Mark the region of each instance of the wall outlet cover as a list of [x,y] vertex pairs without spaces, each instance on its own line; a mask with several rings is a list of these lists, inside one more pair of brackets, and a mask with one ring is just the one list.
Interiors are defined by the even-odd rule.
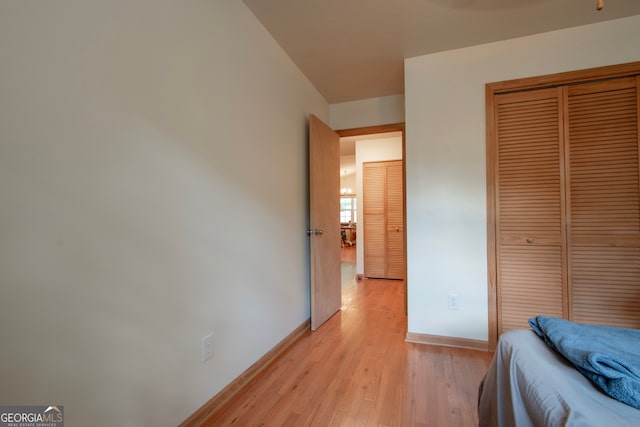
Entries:
[[456,294],[449,294],[448,297],[448,309],[451,310],[458,310],[459,308],[459,296]]
[[201,338],[203,339],[202,340],[202,362],[204,362],[211,358],[213,355],[213,333],[211,333]]

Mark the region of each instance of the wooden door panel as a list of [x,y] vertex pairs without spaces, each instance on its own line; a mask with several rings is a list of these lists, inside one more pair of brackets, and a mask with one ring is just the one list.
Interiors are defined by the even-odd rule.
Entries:
[[562,133],[562,93],[560,88],[497,96],[496,115],[497,119],[496,220],[497,227],[498,301],[498,329],[500,333],[510,329],[527,327],[527,319],[539,314],[562,317],[565,305],[564,290],[564,228],[564,197]]
[[403,183],[403,178],[402,161],[396,161],[386,163],[386,188],[387,218],[389,228],[404,228],[404,206]]
[[572,307],[574,321],[632,328],[640,328],[640,287],[639,283],[640,273],[640,249],[636,247],[586,246],[578,246],[574,245],[571,249]]
[[561,246],[531,246],[519,245],[511,246],[507,245],[502,247],[500,260],[502,284],[499,303],[501,318],[501,333],[511,329],[526,328],[528,319],[539,314],[556,317],[563,317],[563,297],[561,284],[562,280]]
[[640,184],[638,141],[638,89],[637,78],[627,78],[580,85],[567,89],[568,107],[567,143],[569,164],[568,185],[568,197],[570,201],[570,218],[569,239],[571,318],[575,321],[636,328],[640,327],[640,210]]
[[383,214],[365,214],[363,220],[365,240],[364,241],[364,271],[365,277],[380,278],[384,278],[386,274],[386,238],[385,219]]
[[387,244],[386,233],[385,200],[386,195],[385,186],[385,167],[383,163],[365,163],[363,166],[363,225],[364,247],[364,271],[365,277],[380,278],[386,278],[386,248]]
[[394,227],[394,229],[387,232],[387,278],[392,279],[404,279],[405,264],[404,257],[404,236],[401,229]]
[[339,192],[340,194],[339,171],[339,136],[318,118],[311,115],[309,119],[310,230],[322,230],[310,233],[311,307],[311,329],[315,330],[340,309],[341,303],[341,273]]
[[387,235],[387,277],[391,279],[404,279],[405,271],[404,228],[404,202],[403,179],[403,161],[386,162],[386,171]]
[[384,215],[385,211],[385,169],[384,164],[378,163],[365,163],[363,166],[363,211],[365,215],[376,215],[374,214]]

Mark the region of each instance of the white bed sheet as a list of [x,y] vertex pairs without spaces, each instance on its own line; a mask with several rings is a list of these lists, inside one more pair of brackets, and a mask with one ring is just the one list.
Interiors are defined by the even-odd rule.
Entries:
[[601,426],[610,427],[640,426],[640,410],[613,399],[601,391],[560,355],[551,349],[536,335],[530,330],[510,330],[501,336],[492,362],[481,386],[478,410],[480,427],[508,427]]

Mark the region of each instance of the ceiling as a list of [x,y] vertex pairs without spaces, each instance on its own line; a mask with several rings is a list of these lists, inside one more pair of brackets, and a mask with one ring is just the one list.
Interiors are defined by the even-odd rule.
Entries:
[[596,0],[242,0],[250,9],[330,104],[404,93],[402,61],[406,58],[459,48],[640,14],[640,0],[604,0],[604,9],[596,11]]

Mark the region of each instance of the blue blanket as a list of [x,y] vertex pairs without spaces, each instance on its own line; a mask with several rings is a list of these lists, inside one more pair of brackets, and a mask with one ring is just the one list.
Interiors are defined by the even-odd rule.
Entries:
[[579,324],[562,319],[539,316],[529,319],[529,324],[537,335],[544,339],[548,346],[562,355],[573,364],[583,374],[610,396],[640,410],[640,330],[595,325]]

